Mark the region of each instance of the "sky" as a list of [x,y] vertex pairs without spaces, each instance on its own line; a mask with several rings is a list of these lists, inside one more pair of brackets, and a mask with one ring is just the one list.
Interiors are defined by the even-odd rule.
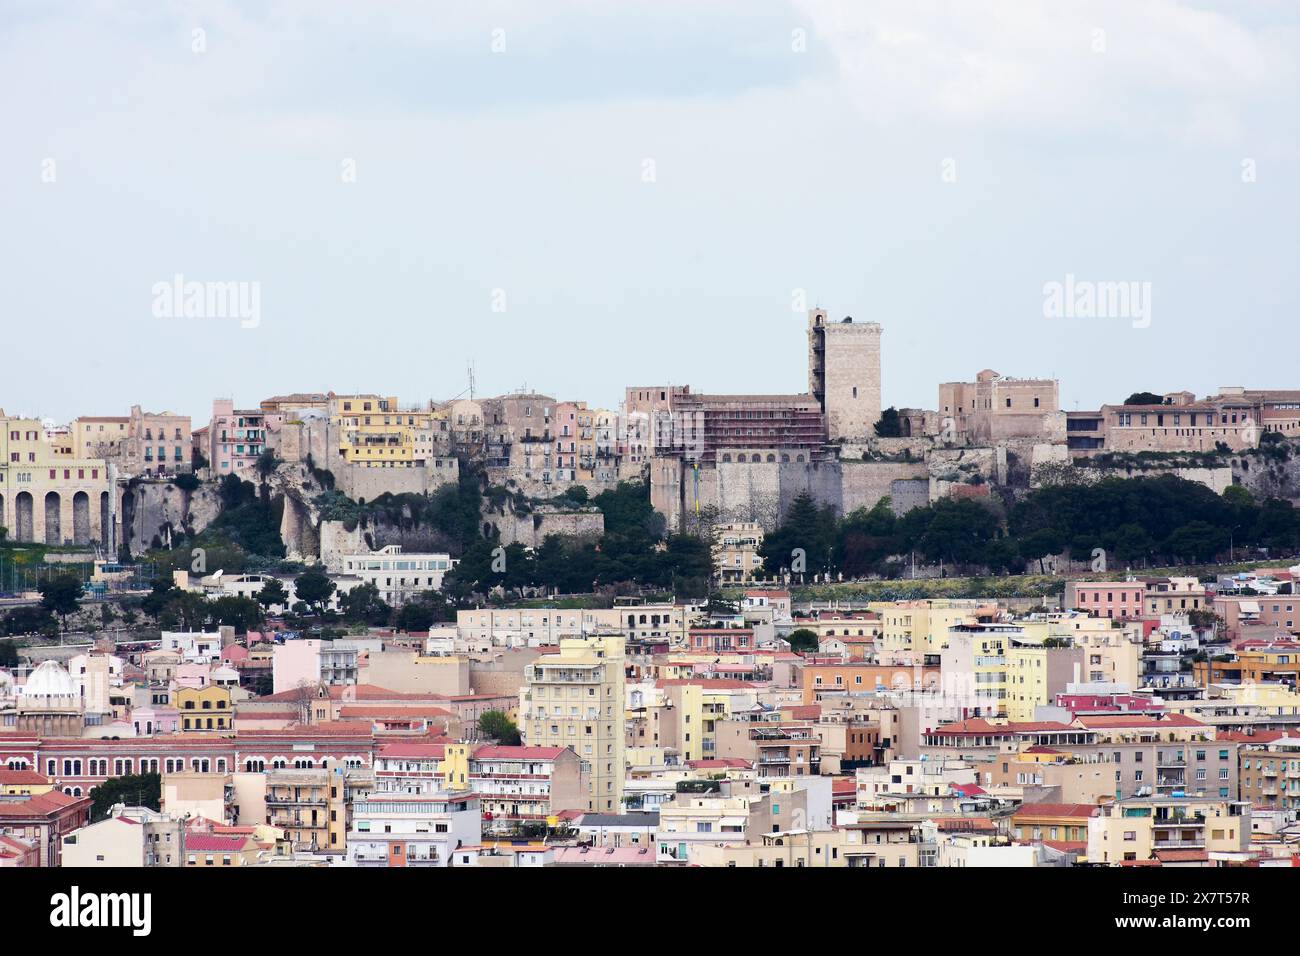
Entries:
[[[1294,363],[1300,223],[1300,3],[1266,1],[618,0],[176,2],[172,0],[6,0],[0,9],[0,289],[0,408],[56,419],[125,413],[132,403],[207,420],[214,396],[245,406],[291,391],[379,392],[412,402],[465,395],[471,366],[480,398],[523,388],[614,409],[629,385],[687,384],[702,392],[806,391],[806,308],[882,323],[884,404],[935,408],[938,384],[991,368],[1011,377],[1059,377],[1062,408],[1095,408],[1136,391],[1213,393],[1219,386],[1300,387]],[[1051,312],[1048,288],[1125,283],[1128,305]],[[239,295],[223,302],[206,294],[228,281]]]

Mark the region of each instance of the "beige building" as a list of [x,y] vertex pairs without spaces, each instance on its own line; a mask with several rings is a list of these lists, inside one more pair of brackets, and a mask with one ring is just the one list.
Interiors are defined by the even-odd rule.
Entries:
[[940,438],[947,444],[985,446],[1013,439],[1028,439],[1042,441],[1061,441],[1065,434],[1065,417],[1059,409],[1059,383],[1053,379],[1025,379],[1007,378],[992,370],[986,369],[978,373],[974,382],[950,382],[939,385]]
[[57,456],[53,447],[45,441],[42,422],[38,419],[9,417],[0,408],[0,526],[8,529],[8,538],[14,541],[43,543],[56,546],[99,544],[110,548],[114,542],[112,497],[113,491],[106,462],[101,458],[70,458]]
[[713,561],[715,574],[721,583],[746,583],[762,570],[762,560],[759,553],[764,537],[762,526],[757,522],[744,521],[723,523],[714,527]]
[[1131,797],[1100,806],[1096,814],[1088,820],[1087,858],[1089,863],[1116,865],[1126,862],[1157,860],[1166,864],[1175,863],[1208,865],[1212,859],[1232,861],[1242,859],[1250,845],[1251,813],[1249,804],[1235,800],[1193,797]]
[[520,709],[524,741],[534,747],[570,747],[589,768],[590,793],[588,809],[615,813],[621,809],[624,779],[625,657],[623,636],[605,636],[562,640],[556,653],[541,655],[525,668]]
[[64,837],[61,858],[62,867],[182,867],[185,848],[184,824],[181,820],[147,808],[115,806],[108,818],[82,828]]

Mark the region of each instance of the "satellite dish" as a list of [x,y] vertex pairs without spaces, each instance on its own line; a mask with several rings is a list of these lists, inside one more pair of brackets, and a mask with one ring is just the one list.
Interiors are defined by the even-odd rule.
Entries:
[[224,573],[223,569],[218,569],[211,577],[214,579],[219,579],[222,575]]

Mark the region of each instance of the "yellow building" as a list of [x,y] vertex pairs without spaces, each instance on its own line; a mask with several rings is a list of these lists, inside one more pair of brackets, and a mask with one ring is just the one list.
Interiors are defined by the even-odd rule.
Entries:
[[179,711],[181,731],[228,731],[232,729],[233,711],[231,690],[213,684],[202,688],[180,687],[173,695],[173,705]]
[[56,546],[97,544],[108,545],[114,541],[110,497],[113,491],[104,459],[69,457],[57,454],[55,448],[44,439],[44,425],[38,419],[8,417],[0,408],[0,527],[6,528],[11,541],[43,543]]
[[997,609],[977,600],[935,599],[894,602],[873,602],[868,607],[881,615],[881,634],[877,641],[878,650],[883,654],[915,652],[920,655],[937,655],[947,644],[949,630],[958,625],[991,619]]
[[346,853],[347,813],[345,799],[345,779],[341,769],[330,767],[303,769],[273,769],[266,773],[266,807],[269,825],[285,830],[286,838],[296,850],[326,853]]
[[603,812],[620,812],[625,770],[625,644],[623,636],[607,635],[561,640],[558,652],[540,656],[525,668],[520,711],[523,717],[523,737],[529,746],[571,747],[590,769],[590,796],[588,809]]
[[714,542],[712,548],[714,572],[718,580],[723,583],[742,583],[750,581],[762,568],[762,560],[759,553],[764,537],[762,526],[758,522],[729,522],[717,525],[714,529]]
[[1251,838],[1250,803],[1203,797],[1157,797],[1128,798],[1101,805],[1088,821],[1087,862],[1094,864],[1110,865],[1157,860],[1166,863],[1210,863],[1212,853],[1224,862],[1244,859]]
[[0,796],[35,796],[47,793],[54,789],[53,784],[49,778],[32,770],[0,768]]
[[333,396],[329,401],[331,431],[337,435],[337,454],[349,464],[371,467],[413,467],[436,456],[435,446],[438,436],[447,434],[447,411],[424,407],[401,407],[397,398],[374,395]]

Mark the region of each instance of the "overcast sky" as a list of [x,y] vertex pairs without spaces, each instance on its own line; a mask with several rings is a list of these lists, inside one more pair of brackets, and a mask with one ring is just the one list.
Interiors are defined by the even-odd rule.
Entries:
[[[884,324],[884,403],[934,408],[938,384],[990,367],[1009,375],[1059,377],[1064,408],[1090,408],[1138,390],[1212,392],[1217,386],[1300,387],[1295,360],[1300,193],[1300,5],[1293,2],[804,0],[525,0],[465,3],[305,0],[218,2],[6,0],[0,7],[0,265],[4,295],[0,408],[68,420],[80,414],[123,414],[132,402],[207,418],[214,395],[245,405],[288,391],[375,391],[414,401],[462,394],[472,362],[480,396],[528,388],[615,408],[627,384],[683,383],[710,392],[799,392],[807,387],[803,302]],[[1044,317],[1044,285],[1070,276],[1086,281],[1151,283],[1150,320]],[[156,284],[237,280],[260,295],[257,322],[157,314]]]

